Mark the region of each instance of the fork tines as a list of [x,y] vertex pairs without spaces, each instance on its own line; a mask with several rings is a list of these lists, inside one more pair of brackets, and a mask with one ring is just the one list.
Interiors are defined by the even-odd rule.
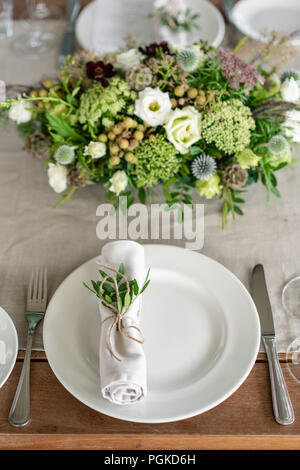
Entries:
[[47,268],[43,267],[37,267],[32,269],[30,280],[28,288],[27,301],[27,311],[33,311],[40,312],[45,311],[47,300]]

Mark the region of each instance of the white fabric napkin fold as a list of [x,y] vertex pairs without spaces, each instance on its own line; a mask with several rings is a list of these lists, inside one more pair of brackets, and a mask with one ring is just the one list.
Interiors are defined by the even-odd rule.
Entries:
[[[115,404],[124,405],[135,403],[143,398],[147,392],[146,360],[142,344],[127,338],[114,328],[111,335],[111,345],[115,354],[121,359],[121,362],[113,357],[108,347],[108,342],[110,327],[114,321],[113,317],[106,320],[105,319],[114,315],[112,311],[99,302],[99,306],[101,321],[101,328],[99,354],[101,388],[103,396]],[[124,264],[126,277],[130,280],[135,278],[141,289],[145,276],[144,248],[139,244],[133,241],[122,240],[110,242],[103,247],[100,259],[101,264],[117,270],[122,262]],[[141,306],[141,298],[137,298],[135,302],[131,305],[122,321],[124,327],[131,325],[139,326]],[[130,335],[138,338],[140,337],[136,329],[130,327]],[[104,268],[100,268],[110,275],[113,274]]]

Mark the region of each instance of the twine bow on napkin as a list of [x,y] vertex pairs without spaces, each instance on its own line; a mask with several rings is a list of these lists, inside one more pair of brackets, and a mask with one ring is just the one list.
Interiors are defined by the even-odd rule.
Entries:
[[[103,304],[108,308],[114,312],[114,314],[107,317],[102,321],[104,322],[110,319],[114,319],[109,330],[107,342],[108,349],[113,357],[120,362],[123,362],[115,353],[112,346],[112,334],[115,327],[124,337],[142,344],[144,343],[144,336],[140,328],[135,325],[131,325],[124,327],[122,322],[127,312],[129,307],[136,299],[139,293],[137,289],[137,284],[135,280],[132,281],[135,287],[136,297],[132,299],[130,284],[127,278],[120,267],[118,272],[117,270],[107,266],[105,266],[97,262],[100,267],[115,273],[117,277],[107,275],[104,275],[99,285],[99,295]],[[104,286],[108,281],[114,285],[116,299],[114,303],[109,295],[105,291]],[[122,300],[120,292],[119,282],[123,279],[126,285],[126,290]],[[140,339],[129,334],[128,332],[131,328],[136,330],[140,336]],[[140,293],[144,290],[145,283]],[[144,282],[147,283],[148,279]],[[127,318],[131,318],[128,315]]]

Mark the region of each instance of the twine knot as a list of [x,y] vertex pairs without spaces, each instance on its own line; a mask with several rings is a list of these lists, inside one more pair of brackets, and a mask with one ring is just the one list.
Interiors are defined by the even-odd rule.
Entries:
[[[112,345],[112,334],[114,329],[122,335],[128,339],[135,341],[141,344],[145,343],[144,342],[144,336],[141,330],[138,326],[133,324],[128,326],[123,326],[123,320],[127,313],[128,309],[124,304],[119,311],[118,304],[118,299],[120,296],[119,288],[117,280],[113,277],[107,275],[103,277],[103,278],[99,286],[99,293],[101,296],[101,300],[103,304],[113,311],[113,314],[108,316],[104,319],[102,323],[110,319],[113,319],[112,323],[109,329],[107,341],[107,345],[108,349],[113,357],[120,362],[123,360],[119,358],[114,351]],[[108,280],[113,283],[115,288],[116,294],[116,305],[105,300],[104,295],[104,289],[103,285]],[[130,287],[129,282],[124,274],[112,268],[103,265],[98,262],[99,265],[106,270],[110,270],[120,276],[126,284],[126,292],[129,296],[130,292]],[[134,329],[138,332],[139,336],[138,338],[131,335],[129,332],[130,329]],[[131,317],[127,316],[127,318],[130,318],[134,321]]]

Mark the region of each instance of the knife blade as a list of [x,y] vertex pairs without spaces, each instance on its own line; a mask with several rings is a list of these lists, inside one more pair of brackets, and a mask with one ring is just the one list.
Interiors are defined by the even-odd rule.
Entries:
[[67,11],[67,25],[63,36],[58,62],[58,67],[62,67],[67,57],[72,54],[74,50],[75,40],[75,23],[79,13],[81,6],[81,0],[68,0]]
[[278,358],[276,349],[275,332],[272,309],[268,293],[267,285],[263,265],[259,264],[253,268],[251,279],[251,292],[258,311],[261,325],[261,332],[263,344],[266,351],[269,365],[270,380],[273,408],[275,418],[278,423],[284,425],[292,424],[294,421],[294,414],[293,409],[284,379]]
[[273,314],[268,293],[264,271],[263,265],[259,264],[253,268],[252,277],[252,282],[251,286],[252,290],[252,295],[257,308],[260,319],[261,329],[261,335],[274,335],[275,337],[275,332],[273,318]]

